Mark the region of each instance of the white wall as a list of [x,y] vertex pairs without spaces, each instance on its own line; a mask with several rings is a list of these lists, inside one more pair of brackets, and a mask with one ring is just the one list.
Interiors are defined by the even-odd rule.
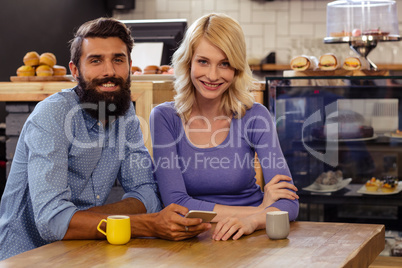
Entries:
[[[271,52],[276,52],[277,63],[284,64],[289,63],[291,57],[301,54],[313,55],[318,57],[322,54],[330,52],[342,57],[352,53],[347,44],[323,44],[323,39],[326,35],[326,4],[333,1],[319,0],[276,0],[272,2],[268,2],[261,0],[136,0],[136,9],[129,11],[114,11],[114,17],[120,19],[164,19],[183,18],[187,19],[189,24],[199,17],[210,12],[223,12],[238,20],[244,29],[248,49],[247,53],[250,59],[262,59]],[[402,42],[385,42],[379,44],[375,50],[370,53],[369,58],[376,63],[395,63],[402,64]],[[398,13],[400,28],[402,24],[402,0],[396,0],[398,8]]]

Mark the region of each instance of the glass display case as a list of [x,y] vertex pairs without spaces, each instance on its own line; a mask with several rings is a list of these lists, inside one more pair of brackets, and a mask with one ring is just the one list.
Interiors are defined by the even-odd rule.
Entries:
[[373,177],[381,177],[387,175],[402,177],[402,143],[402,135],[398,135],[397,130],[402,129],[402,119],[400,105],[402,105],[402,77],[395,76],[363,77],[338,77],[334,76],[320,77],[267,77],[268,97],[268,108],[276,119],[277,130],[282,149],[287,160],[297,186],[302,187],[310,185],[322,173],[331,170],[341,170],[345,178],[352,178],[352,183],[362,183]]
[[[268,99],[267,106],[275,119],[280,143],[295,183],[299,190],[300,203],[324,206],[319,214],[326,221],[366,222],[383,224],[392,229],[402,230],[400,222],[402,218],[402,184],[397,182],[395,192],[387,193],[380,191],[368,192],[364,184],[373,177],[380,179],[391,177],[399,181],[402,176],[402,133],[398,132],[402,129],[402,76],[387,76],[369,77],[351,76],[347,77],[327,76],[312,77],[300,76],[298,77],[267,77],[266,82]],[[342,184],[338,182],[334,188],[325,188],[317,183],[330,174],[340,174]],[[374,210],[379,204],[381,213]],[[309,220],[307,217],[300,220]]]

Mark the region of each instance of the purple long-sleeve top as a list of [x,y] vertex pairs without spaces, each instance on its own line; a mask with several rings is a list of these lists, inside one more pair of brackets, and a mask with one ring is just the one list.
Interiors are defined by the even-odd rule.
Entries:
[[[216,147],[210,148],[198,148],[191,143],[186,136],[182,122],[175,109],[173,102],[167,102],[157,106],[152,110],[150,119],[153,144],[154,168],[164,206],[175,203],[186,207],[191,210],[204,210],[213,211],[215,204],[234,206],[259,206],[263,199],[263,193],[256,183],[254,157],[257,152],[263,172],[265,183],[268,183],[277,173],[291,177],[289,169],[280,147],[275,126],[270,113],[265,106],[255,103],[241,119],[232,118],[229,133],[224,141]],[[297,200],[281,199],[270,205],[284,211],[289,211],[289,220],[295,220],[298,214],[299,204]]]

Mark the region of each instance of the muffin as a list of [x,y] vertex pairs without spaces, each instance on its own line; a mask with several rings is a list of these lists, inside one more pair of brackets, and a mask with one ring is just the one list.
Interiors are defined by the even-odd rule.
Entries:
[[44,76],[53,76],[53,71],[52,67],[51,67],[47,65],[41,65],[36,68],[36,75],[39,76],[43,77]]
[[170,74],[170,72],[172,68],[170,65],[164,65],[160,66],[161,73],[164,74]]
[[24,65],[29,66],[37,66],[39,65],[39,61],[40,57],[38,53],[34,51],[33,51],[26,53],[26,54],[23,59]]
[[67,73],[66,67],[59,65],[55,65],[52,67],[53,71],[53,76],[65,76]]
[[142,73],[142,69],[140,67],[136,66],[132,66],[131,69],[131,73],[133,74],[137,74]]
[[35,76],[35,68],[31,66],[24,65],[18,68],[16,74],[17,72],[17,76]]
[[158,74],[162,73],[160,71],[160,67],[155,65],[149,65],[144,68],[143,74]]
[[52,67],[57,64],[56,58],[54,54],[49,52],[45,52],[40,55],[39,62],[40,65],[47,65],[51,67]]

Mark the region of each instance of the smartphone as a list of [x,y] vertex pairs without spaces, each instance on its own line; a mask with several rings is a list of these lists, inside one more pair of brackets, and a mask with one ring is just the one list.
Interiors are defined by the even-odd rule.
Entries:
[[210,222],[217,214],[216,212],[212,211],[191,210],[190,210],[185,216],[187,218],[201,218],[203,222]]

